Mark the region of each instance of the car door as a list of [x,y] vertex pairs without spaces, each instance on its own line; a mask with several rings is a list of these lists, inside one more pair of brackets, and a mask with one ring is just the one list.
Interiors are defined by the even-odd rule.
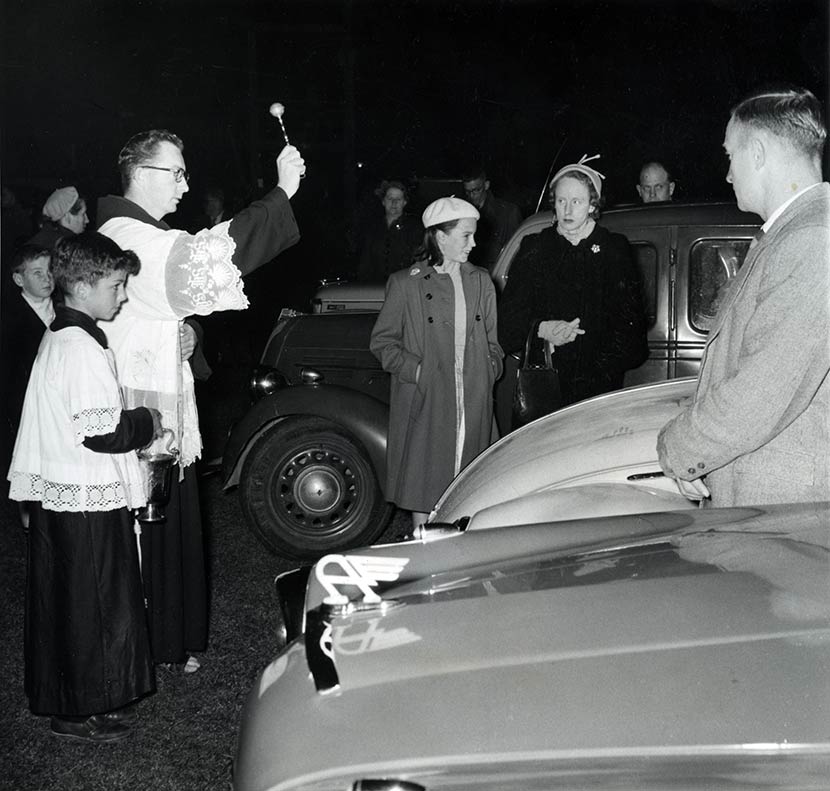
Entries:
[[744,226],[687,226],[678,228],[675,249],[676,263],[669,331],[670,342],[669,367],[669,378],[697,375],[706,338],[714,320],[719,303],[729,283],[737,274],[747,254],[755,229]]
[[670,309],[672,290],[672,226],[622,228],[621,232],[628,238],[640,277],[649,351],[649,357],[641,366],[626,373],[624,381],[626,386],[648,383],[673,378],[670,372],[672,362],[669,343]]

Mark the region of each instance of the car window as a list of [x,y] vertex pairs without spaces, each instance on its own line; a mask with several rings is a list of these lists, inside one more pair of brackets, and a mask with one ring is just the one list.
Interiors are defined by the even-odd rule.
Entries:
[[638,242],[631,242],[631,247],[640,275],[644,309],[646,318],[646,327],[649,329],[655,325],[657,312],[658,264],[658,252],[655,246],[649,242]]
[[690,251],[688,316],[692,327],[701,332],[708,332],[714,320],[719,303],[726,291],[725,287],[735,276],[743,263],[749,247],[750,240],[707,239],[696,242]]

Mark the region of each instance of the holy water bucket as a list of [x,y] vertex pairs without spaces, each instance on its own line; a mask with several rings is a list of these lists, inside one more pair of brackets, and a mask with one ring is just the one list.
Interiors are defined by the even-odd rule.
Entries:
[[172,471],[178,459],[178,450],[172,446],[176,437],[171,429],[165,429],[161,439],[167,438],[165,451],[150,450],[158,443],[154,443],[149,448],[138,451],[138,456],[143,472],[147,497],[147,504],[138,510],[136,518],[143,522],[161,522],[167,519],[163,508],[169,501],[172,475]]

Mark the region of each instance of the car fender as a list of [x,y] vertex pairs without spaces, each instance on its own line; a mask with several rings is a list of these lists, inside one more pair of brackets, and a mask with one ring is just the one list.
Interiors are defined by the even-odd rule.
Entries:
[[225,490],[238,484],[242,466],[254,442],[267,430],[277,423],[298,416],[320,417],[331,421],[349,432],[361,442],[368,454],[382,489],[385,489],[386,471],[386,450],[389,414],[388,405],[359,391],[339,386],[322,384],[311,386],[292,386],[281,389],[257,401],[232,428],[225,447],[222,471]]

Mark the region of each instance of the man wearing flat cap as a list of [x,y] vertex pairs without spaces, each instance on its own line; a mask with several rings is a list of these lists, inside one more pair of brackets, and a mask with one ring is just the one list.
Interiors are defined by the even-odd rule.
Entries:
[[140,256],[141,270],[126,283],[127,299],[113,321],[101,323],[114,354],[126,407],[147,406],[161,411],[163,427],[172,430],[178,459],[166,522],[142,526],[141,547],[152,646],[155,662],[182,665],[188,673],[199,668],[199,662],[189,654],[206,649],[208,620],[204,548],[195,467],[202,448],[196,407],[193,374],[188,361],[195,347],[195,332],[183,322],[189,315],[204,315],[223,310],[244,310],[248,305],[241,278],[298,241],[299,233],[289,201],[298,189],[304,164],[296,148],[287,145],[277,157],[278,186],[229,220],[193,235],[170,228],[162,218],[175,211],[189,187],[181,139],[167,130],[152,130],[132,136],[117,158],[125,196],[108,196],[99,200],[97,216],[100,232]]
[[83,232],[88,224],[87,207],[85,201],[79,194],[75,187],[69,186],[54,191],[48,198],[43,206],[40,230],[30,239],[28,243],[54,251],[55,246],[60,239],[73,236]]
[[765,222],[720,307],[706,344],[693,403],[662,429],[656,449],[665,474],[685,482],[703,480],[716,507],[830,500],[830,266],[830,185],[822,180],[821,161],[827,134],[819,102],[811,92],[796,87],[755,92],[733,108],[723,144],[730,163],[726,179],[732,186],[740,209],[758,214]]

